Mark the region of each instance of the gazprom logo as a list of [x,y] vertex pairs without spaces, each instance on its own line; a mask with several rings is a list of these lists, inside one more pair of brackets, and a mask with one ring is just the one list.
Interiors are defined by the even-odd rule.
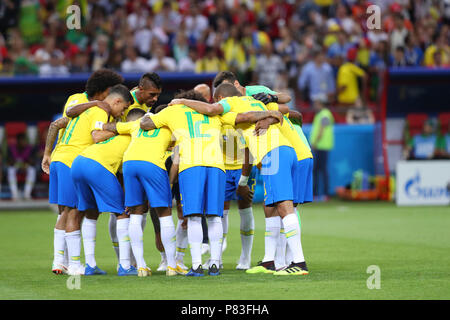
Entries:
[[432,199],[448,197],[450,196],[450,194],[446,187],[447,186],[421,186],[421,177],[418,172],[415,176],[408,180],[405,184],[405,192],[408,197],[414,199],[422,198],[423,199]]

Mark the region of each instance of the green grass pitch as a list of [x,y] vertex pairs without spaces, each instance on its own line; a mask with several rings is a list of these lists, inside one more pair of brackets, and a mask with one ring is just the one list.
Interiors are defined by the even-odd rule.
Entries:
[[[301,209],[303,247],[311,275],[299,277],[276,277],[272,275],[249,275],[235,269],[240,250],[239,217],[236,207],[232,207],[230,214],[230,228],[228,238],[228,247],[224,254],[224,269],[220,277],[187,278],[182,276],[167,278],[164,273],[156,272],[149,278],[127,277],[118,277],[115,272],[116,258],[109,239],[106,214],[99,218],[96,255],[98,265],[109,273],[105,276],[81,277],[81,290],[69,290],[66,285],[67,276],[57,276],[50,272],[52,259],[53,229],[56,216],[49,211],[19,212],[0,212],[1,255],[0,272],[0,299],[234,299],[450,299],[450,207],[436,207],[398,208],[388,203],[348,203],[334,202],[308,205]],[[253,265],[264,256],[264,219],[261,205],[254,205],[256,225],[253,256]],[[153,228],[149,218],[145,233],[145,257],[152,270],[156,270],[160,257],[154,245]],[[369,290],[366,283],[368,276],[367,267],[371,265],[378,265],[381,271],[381,288]],[[185,264],[190,266],[190,254],[185,257]]]

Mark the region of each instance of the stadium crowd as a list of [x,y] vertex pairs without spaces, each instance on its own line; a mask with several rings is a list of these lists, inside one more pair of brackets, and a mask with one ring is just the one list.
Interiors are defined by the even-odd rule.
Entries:
[[[0,3],[0,72],[4,75],[37,74],[44,76],[65,75],[82,72],[90,72],[105,67],[122,72],[150,72],[173,71],[215,72],[223,70],[233,71],[243,83],[259,83],[278,90],[289,89],[302,92],[309,88],[302,100],[321,99],[347,106],[358,104],[360,95],[375,102],[380,79],[376,75],[387,67],[420,66],[435,68],[450,66],[449,28],[450,18],[450,1],[422,0],[292,0],[288,1],[224,0],[189,1],[131,0],[5,0]],[[372,4],[378,5],[381,10],[381,30],[367,30],[367,7]],[[73,4],[81,8],[81,29],[68,30],[66,8]],[[358,91],[358,80],[362,83],[363,95]]]

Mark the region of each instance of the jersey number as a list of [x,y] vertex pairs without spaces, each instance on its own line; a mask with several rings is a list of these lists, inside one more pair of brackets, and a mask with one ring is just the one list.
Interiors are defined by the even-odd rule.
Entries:
[[150,136],[148,131],[140,129],[139,130],[137,136],[137,137],[141,137],[141,136],[149,138],[152,138],[157,137],[160,131],[160,128],[153,130],[153,132]]
[[187,119],[189,129],[190,137],[192,138],[211,137],[211,135],[209,134],[204,134],[200,133],[200,126],[203,124],[209,124],[209,118],[205,115],[203,115],[203,120],[199,120],[194,123],[193,121],[192,114],[200,114],[197,112],[185,112]]

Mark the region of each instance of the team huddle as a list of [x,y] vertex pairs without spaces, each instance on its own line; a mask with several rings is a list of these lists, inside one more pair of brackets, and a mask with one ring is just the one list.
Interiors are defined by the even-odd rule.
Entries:
[[[236,200],[240,216],[241,254],[236,268],[251,273],[270,273],[276,275],[307,275],[308,271],[302,249],[300,222],[297,205],[312,201],[312,177],[313,157],[308,143],[300,126],[301,114],[288,108],[289,96],[262,86],[241,86],[233,73],[226,71],[218,73],[213,82],[213,104],[208,86],[202,84],[191,90],[178,93],[168,105],[155,105],[162,90],[161,80],[155,72],[142,75],[138,86],[131,91],[123,85],[123,78],[112,70],[102,69],[93,73],[87,81],[85,92],[71,95],[66,102],[62,117],[50,124],[42,165],[43,170],[50,175],[49,202],[58,205],[59,212],[54,231],[54,256],[52,271],[57,274],[82,275],[101,275],[107,273],[97,266],[95,255],[97,220],[100,213],[110,213],[109,228],[111,239],[118,258],[117,275],[147,277],[152,274],[144,258],[143,234],[149,209],[155,230],[156,244],[162,259],[158,271],[165,271],[167,276],[204,276],[204,267],[210,276],[220,275],[228,228],[228,215],[231,200]],[[265,242],[265,255],[261,262],[251,268],[251,256],[255,226],[252,208],[256,170],[260,173],[264,184]],[[202,265],[202,244],[205,231],[209,239],[210,259]],[[189,270],[184,264],[183,257],[189,245],[192,261]],[[173,198],[176,202],[178,221],[176,227],[172,216]],[[85,255],[85,266],[80,261],[82,241]],[[207,220],[207,231],[202,222],[202,218]]]

